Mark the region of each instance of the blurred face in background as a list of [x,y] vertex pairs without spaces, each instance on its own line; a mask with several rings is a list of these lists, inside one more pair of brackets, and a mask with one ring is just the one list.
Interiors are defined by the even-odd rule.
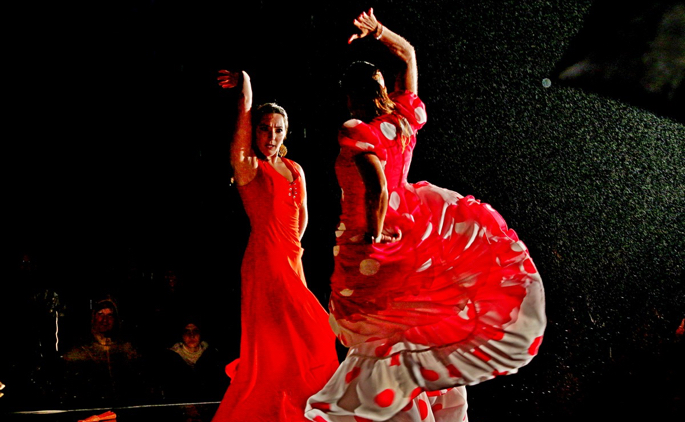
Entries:
[[192,323],[190,323],[185,326],[182,336],[183,342],[186,347],[190,349],[194,349],[200,346],[201,338],[200,331],[199,327]]
[[96,312],[94,320],[93,332],[102,334],[110,332],[114,329],[115,319],[114,311],[110,308],[105,307]]

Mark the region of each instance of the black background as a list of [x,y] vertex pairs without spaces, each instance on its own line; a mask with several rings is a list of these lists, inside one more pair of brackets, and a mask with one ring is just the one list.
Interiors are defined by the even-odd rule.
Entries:
[[[66,4],[40,1],[4,7],[6,20],[13,23],[4,53],[5,129],[2,158],[4,171],[3,299],[11,299],[17,287],[16,268],[24,253],[30,253],[43,286],[59,294],[66,342],[90,300],[109,292],[134,311],[137,292],[166,269],[175,268],[199,293],[197,306],[205,310],[213,326],[213,339],[230,357],[237,354],[239,331],[239,264],[249,227],[229,178],[227,147],[235,98],[215,85],[218,68],[245,69],[252,77],[256,103],[275,100],[290,114],[289,157],[303,165],[308,183],[310,225],[303,241],[305,270],[310,287],[325,304],[332,259],[330,252],[337,215],[337,188],[333,172],[336,127],[346,118],[336,86],[342,70],[353,58],[374,61],[391,75],[395,64],[373,39],[346,45],[355,15],[372,6],[381,22],[405,37],[417,48],[420,96],[427,104],[429,122],[419,135],[410,181],[426,180],[491,203],[528,246],[545,283],[549,324],[539,356],[518,373],[469,388],[471,421],[524,420],[670,420],[682,409],[682,336],[675,333],[685,315],[683,276],[685,185],[683,165],[685,130],[682,103],[682,64],[662,54],[662,65],[673,70],[660,91],[645,94],[641,81],[651,68],[640,59],[657,48],[659,22],[668,15],[675,23],[663,50],[683,58],[683,3],[677,1],[624,3],[607,1],[395,1],[327,3],[133,0]],[[570,79],[558,78],[565,69],[587,57],[594,70]],[[16,327],[22,324],[5,314],[4,323]],[[128,323],[133,332],[138,325],[131,316]]]

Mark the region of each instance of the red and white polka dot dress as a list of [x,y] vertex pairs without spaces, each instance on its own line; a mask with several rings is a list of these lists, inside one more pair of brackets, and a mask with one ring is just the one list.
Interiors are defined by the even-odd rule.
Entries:
[[[315,422],[408,421],[467,421],[465,386],[515,372],[537,354],[546,324],[544,294],[541,278],[524,244],[491,206],[476,199],[424,182],[409,184],[406,179],[418,131],[426,122],[426,107],[414,93],[402,92],[391,96],[397,105],[394,113],[378,117],[368,124],[355,120],[348,121],[338,133],[341,149],[336,165],[336,173],[343,192],[341,221],[336,234],[335,267],[331,282],[330,323],[341,342],[349,348],[348,355],[326,386],[308,400],[305,415]],[[354,163],[354,155],[370,152],[376,154],[384,165],[390,193],[385,226],[397,226],[404,234],[398,243],[370,245],[363,240],[366,229],[363,183]],[[402,138],[400,116],[411,126],[414,135]]]

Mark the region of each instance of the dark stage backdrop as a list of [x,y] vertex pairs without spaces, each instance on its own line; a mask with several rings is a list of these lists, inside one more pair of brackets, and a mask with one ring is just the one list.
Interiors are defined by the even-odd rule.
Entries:
[[[372,5],[380,22],[404,36],[417,48],[420,96],[426,103],[430,121],[419,134],[410,181],[424,180],[480,199],[497,209],[527,245],[545,281],[549,324],[539,355],[518,373],[468,388],[471,421],[671,420],[683,410],[683,334],[677,331],[684,317],[685,122],[682,93],[685,6],[682,1],[464,1],[432,0],[318,2],[130,0],[81,4],[39,1],[8,6],[5,17],[17,26],[6,38],[2,210],[2,363],[7,378],[15,377],[18,366],[28,371],[22,382],[7,384],[0,406],[4,409],[60,405],[43,396],[50,356],[58,354],[78,336],[91,301],[110,293],[118,299],[130,335],[145,345],[153,333],[142,319],[164,271],[174,270],[195,293],[177,310],[200,309],[209,323],[210,338],[231,359],[238,355],[240,259],[250,229],[230,179],[226,143],[233,123],[234,93],[219,90],[215,72],[221,68],[244,69],[252,76],[256,102],[279,101],[290,112],[291,132],[286,142],[290,157],[303,166],[308,182],[310,225],[303,241],[307,283],[325,305],[327,298],[339,197],[333,170],[337,128],[346,117],[336,84],[344,66],[354,59],[370,59],[392,74],[396,64],[372,39],[346,45],[355,15]],[[59,313],[61,346],[59,353],[32,340],[49,328],[28,322]],[[37,318],[11,312],[9,304],[40,300]],[[33,276],[20,269],[23,254],[29,254]],[[14,343],[25,351],[23,366],[17,364]],[[31,401],[20,395],[17,384],[33,395]]]

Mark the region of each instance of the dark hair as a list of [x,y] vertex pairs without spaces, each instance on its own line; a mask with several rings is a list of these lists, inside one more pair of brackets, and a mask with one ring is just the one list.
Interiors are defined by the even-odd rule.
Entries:
[[390,113],[394,110],[395,104],[388,96],[387,90],[379,81],[382,75],[379,68],[371,63],[364,61],[354,61],[347,69],[344,73],[340,82],[343,92],[350,98],[351,108],[362,114],[363,120],[370,120],[377,116]]
[[101,310],[106,308],[111,309],[114,315],[118,318],[118,308],[114,300],[115,299],[107,298],[95,302],[92,306],[92,311],[93,315],[97,314]]
[[199,313],[195,312],[187,312],[189,313],[184,313],[179,317],[177,321],[178,321],[177,328],[181,331],[190,323],[194,324],[200,328],[203,324],[203,318]]
[[[386,87],[379,82],[382,76],[379,68],[371,63],[364,61],[354,61],[345,71],[340,82],[340,86],[349,99],[351,109],[355,111],[356,117],[368,123],[378,116],[392,113],[395,109],[395,103],[389,97]],[[406,146],[413,132],[409,123],[403,116],[398,115],[401,132],[400,141],[403,151]]]
[[[283,116],[285,126],[286,136],[287,136],[289,124],[287,114],[284,108],[273,102],[261,104],[252,111],[252,129],[253,149],[255,153],[259,158],[264,159],[266,158],[254,144],[256,137],[256,130],[263,116],[270,114],[279,114]],[[283,144],[279,150],[279,155],[282,157],[287,154],[287,149]]]

